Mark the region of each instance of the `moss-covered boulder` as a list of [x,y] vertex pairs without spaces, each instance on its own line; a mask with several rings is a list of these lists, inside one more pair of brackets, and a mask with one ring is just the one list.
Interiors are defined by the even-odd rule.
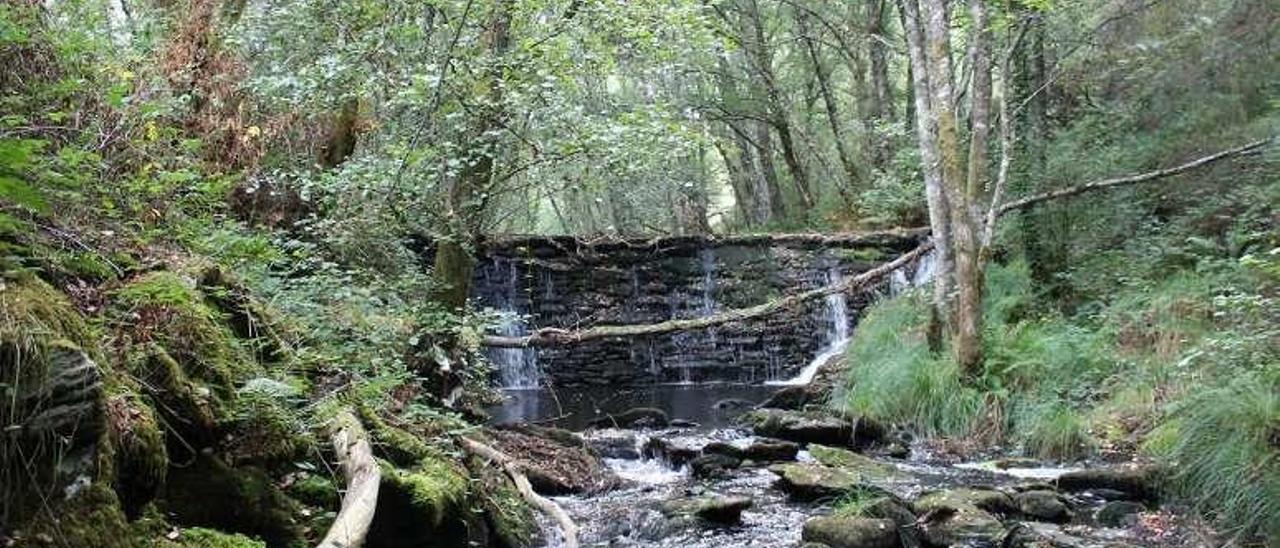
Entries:
[[298,503],[282,493],[273,480],[264,470],[249,466],[233,468],[217,457],[203,454],[198,456],[188,465],[171,467],[163,496],[162,506],[179,524],[213,528],[230,532],[241,533],[262,539],[271,547],[289,547],[304,542],[304,533],[297,521],[301,508]]
[[382,461],[382,482],[380,486],[376,513],[369,533],[368,548],[407,548],[425,546],[446,548],[470,546],[472,542],[484,544],[489,536],[487,525],[479,515],[470,511],[467,473],[444,455],[425,456],[415,467],[399,468]]
[[746,413],[739,417],[739,421],[752,429],[755,434],[805,444],[813,443],[831,446],[861,448],[880,443],[886,435],[887,430],[877,423],[869,419],[856,417],[842,417],[816,411],[800,411],[766,408],[762,408]]
[[930,544],[942,546],[965,545],[996,545],[1006,530],[996,513],[1005,514],[1016,512],[1016,507],[1009,496],[999,491],[984,489],[959,488],[926,493],[912,504],[912,509],[920,516],[922,537]]
[[804,523],[802,531],[802,541],[815,542],[834,548],[900,548],[898,526],[892,520],[842,515],[813,517]]

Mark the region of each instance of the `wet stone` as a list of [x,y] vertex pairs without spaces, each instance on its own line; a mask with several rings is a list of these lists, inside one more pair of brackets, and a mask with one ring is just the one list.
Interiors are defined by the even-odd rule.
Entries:
[[1058,523],[1069,521],[1072,515],[1070,509],[1063,500],[1055,491],[1033,490],[1015,494],[1012,499],[1022,514],[1034,519]]
[[1055,481],[1060,489],[1071,492],[1090,491],[1107,499],[1154,500],[1157,494],[1155,486],[1157,471],[1152,467],[1112,467],[1075,471],[1064,474]]
[[654,428],[667,426],[670,421],[666,413],[660,409],[644,407],[638,407],[614,414],[609,414],[591,421],[592,426],[599,427],[632,428]]
[[642,453],[645,458],[654,458],[659,459],[677,468],[686,464],[700,455],[701,451],[698,447],[683,444],[678,441],[660,437],[654,437],[644,444]]
[[596,434],[587,439],[588,445],[603,458],[626,459],[637,459],[641,458],[637,437],[632,433],[624,431],[618,431],[605,434]]
[[763,438],[758,438],[740,452],[743,459],[759,462],[794,461],[799,451],[799,445],[793,442]]
[[816,542],[834,548],[896,548],[900,546],[897,526],[893,520],[850,516],[833,515],[816,517],[805,522],[802,531],[802,540],[810,542]]
[[664,515],[675,517],[695,517],[701,520],[715,524],[728,525],[741,522],[741,513],[753,506],[753,501],[750,497],[709,495],[695,498],[685,498],[664,502],[661,506],[661,510]]
[[740,467],[742,461],[737,458],[720,454],[706,454],[693,459],[689,463],[690,470],[694,477],[705,478],[723,475],[727,471]]
[[1133,524],[1137,519],[1138,514],[1146,510],[1142,504],[1130,501],[1111,501],[1103,505],[1097,512],[1095,516],[1095,521],[1100,525],[1106,527],[1126,527]]

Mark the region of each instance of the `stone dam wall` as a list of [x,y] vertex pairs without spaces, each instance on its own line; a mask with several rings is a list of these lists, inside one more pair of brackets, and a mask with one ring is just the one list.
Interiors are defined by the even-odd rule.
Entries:
[[[650,324],[673,319],[707,316],[716,312],[760,304],[784,295],[829,284],[856,275],[917,246],[924,236],[917,232],[893,232],[819,239],[811,237],[746,237],[724,238],[680,237],[589,242],[566,237],[510,237],[486,243],[476,270],[472,296],[479,306],[511,313],[500,334],[516,336],[541,327],[580,329],[595,325]],[[865,305],[876,296],[910,283],[923,268],[913,265],[865,291],[822,299],[766,317],[699,330],[652,336],[614,339],[534,349],[490,349],[501,386],[512,387],[599,385],[623,387],[663,383],[733,382],[754,384],[792,379],[816,356],[848,335]]]

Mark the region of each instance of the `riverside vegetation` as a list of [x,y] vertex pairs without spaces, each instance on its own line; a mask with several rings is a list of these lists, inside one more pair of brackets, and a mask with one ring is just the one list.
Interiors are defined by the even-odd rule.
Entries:
[[[708,546],[1183,545],[1273,546],[1280,542],[1280,150],[1280,11],[1272,0],[1082,1],[534,0],[329,1],[313,0],[0,0],[0,403],[0,546],[221,548],[577,545]],[[817,349],[827,356],[810,387],[787,387],[759,407],[760,381],[679,420],[628,394],[653,388],[584,378],[554,397],[560,423],[589,429],[577,434],[539,424],[493,425],[489,416],[501,401],[498,346],[545,370],[572,353],[574,370],[595,371],[588,353],[554,349],[589,341],[629,360],[610,379],[723,380],[748,366],[795,373],[797,355]],[[534,291],[505,295],[507,311],[483,307],[487,251],[504,245],[524,263],[500,274],[528,289],[538,268],[576,283],[539,302],[558,323],[524,331]],[[902,268],[934,267],[926,286],[888,288],[895,257],[863,247],[828,260],[853,233],[874,231],[912,242]],[[741,238],[732,287],[715,288],[716,246]],[[841,321],[840,337],[803,339],[791,331]],[[1062,472],[1054,482],[1023,481],[1000,469]],[[632,266],[629,279],[609,255],[620,248]],[[630,412],[600,408],[612,398],[636,404]],[[508,234],[528,234],[529,245],[501,243]],[[775,317],[768,337],[750,322]],[[816,319],[809,306],[840,308]]]

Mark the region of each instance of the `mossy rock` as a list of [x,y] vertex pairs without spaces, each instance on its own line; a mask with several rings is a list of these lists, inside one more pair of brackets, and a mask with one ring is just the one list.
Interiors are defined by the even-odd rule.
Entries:
[[434,455],[423,459],[412,468],[398,468],[385,461],[381,461],[382,479],[377,504],[378,510],[371,525],[367,548],[413,548],[424,546],[447,548],[461,548],[470,546],[474,543],[485,544],[489,538],[488,523],[468,505],[468,479],[465,473],[443,455]]
[[218,426],[225,404],[222,397],[202,383],[190,378],[183,366],[160,345],[152,344],[132,350],[126,360],[127,369],[144,387],[148,395],[157,402],[157,406],[170,430],[177,434],[175,440],[185,452],[207,446],[218,438]]
[[263,541],[239,534],[227,533],[211,529],[197,527],[180,530],[175,540],[167,540],[157,548],[266,548],[268,544]]
[[309,473],[292,482],[285,490],[288,495],[302,503],[317,507],[336,510],[340,507],[341,499],[340,487],[334,479],[321,474]]
[[[38,352],[51,341],[64,340],[93,352],[91,333],[84,319],[63,293],[30,273],[7,273],[0,277],[0,345],[30,354]],[[0,366],[8,366],[8,362],[0,362]]]
[[201,292],[180,276],[171,272],[160,271],[144,274],[134,279],[113,294],[114,304],[122,318],[130,318],[127,322],[118,320],[114,326],[135,343],[151,341],[162,348],[180,365],[187,376],[203,383],[221,397],[230,397],[238,380],[246,379],[260,374],[261,370],[225,322],[226,316],[210,306]]
[[492,536],[497,546],[513,548],[537,545],[541,539],[541,531],[533,510],[521,497],[518,491],[507,475],[500,469],[475,457],[470,457],[467,461],[468,468],[478,483],[478,488],[473,490],[474,503],[483,513],[490,527]]
[[153,410],[132,387],[117,386],[110,388],[105,403],[109,438],[114,451],[114,486],[126,514],[131,518],[137,517],[144,506],[157,496],[166,479],[169,461],[164,435]]
[[139,545],[135,538],[114,492],[106,484],[94,483],[81,489],[69,499],[62,501],[49,511],[40,512],[30,521],[13,529],[22,533],[16,536],[14,547],[80,546],[100,548],[134,548]]
[[897,468],[889,464],[883,463],[849,450],[816,444],[809,445],[809,451],[815,460],[824,465],[850,472],[865,480],[874,480],[885,481],[897,478],[902,475]]
[[288,547],[303,542],[302,528],[294,520],[302,511],[298,503],[281,493],[270,476],[260,468],[250,466],[233,468],[217,458],[209,455],[198,455],[190,465],[170,468],[161,508],[173,515],[175,522],[181,525],[207,527],[262,538],[270,547]]
[[234,463],[248,462],[268,465],[303,459],[308,448],[315,446],[316,442],[303,417],[300,406],[305,401],[300,389],[289,382],[260,377],[250,380],[237,390],[236,396],[225,419],[229,439],[224,447],[228,460]]

